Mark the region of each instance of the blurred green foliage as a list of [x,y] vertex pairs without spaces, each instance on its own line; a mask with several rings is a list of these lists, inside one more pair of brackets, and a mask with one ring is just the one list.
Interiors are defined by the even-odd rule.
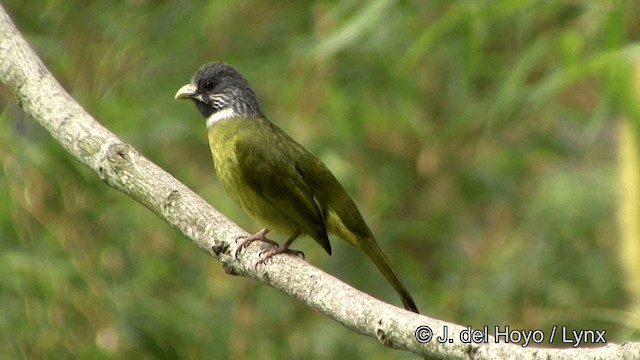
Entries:
[[[234,65],[253,83],[268,117],[323,159],[351,193],[424,314],[466,325],[550,330],[554,323],[576,329],[607,329],[608,341],[638,340],[640,330],[628,311],[623,274],[618,263],[618,230],[616,224],[616,128],[619,115],[638,118],[630,83],[630,65],[640,49],[632,42],[640,37],[640,9],[637,2],[616,0],[540,1],[527,0],[429,1],[215,1],[5,0],[3,4],[21,31],[66,89],[97,119],[250,231],[259,229],[223,193],[215,178],[202,119],[192,105],[172,100],[175,92],[205,62],[220,60]],[[0,358],[125,358],[150,359],[253,358],[258,359],[411,358],[350,331],[274,290],[246,279],[226,276],[217,264],[145,208],[103,184],[98,177],[74,161],[40,126],[25,116],[4,87],[0,91],[0,261]],[[312,242],[303,239],[295,245],[307,253],[307,260],[366,292],[397,305],[400,301],[379,273],[357,249],[334,240],[334,256],[328,257]]]

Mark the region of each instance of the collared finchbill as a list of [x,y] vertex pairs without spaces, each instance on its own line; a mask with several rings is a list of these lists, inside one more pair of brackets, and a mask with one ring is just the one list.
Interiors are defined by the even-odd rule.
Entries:
[[[289,248],[295,239],[306,234],[314,240],[331,256],[331,249],[328,234],[332,233],[341,239],[362,249],[398,293],[406,309],[418,313],[415,302],[377,243],[373,234],[367,225],[353,200],[324,163],[265,117],[254,92],[248,82],[231,66],[221,63],[210,63],[201,67],[195,74],[190,83],[180,88],[175,95],[175,99],[191,99],[206,120],[209,142],[218,178],[225,190],[252,219],[265,228],[254,235],[245,238],[235,251],[235,257],[253,241],[265,241],[275,246],[264,253],[256,266],[279,254],[301,254]],[[289,236],[282,246],[265,237],[268,228]]]

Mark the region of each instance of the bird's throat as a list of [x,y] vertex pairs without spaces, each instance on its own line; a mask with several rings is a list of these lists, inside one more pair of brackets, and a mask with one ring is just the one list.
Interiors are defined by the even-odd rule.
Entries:
[[215,112],[208,117],[206,122],[207,128],[211,128],[214,124],[222,120],[232,118],[237,116],[236,112],[231,108],[226,108]]

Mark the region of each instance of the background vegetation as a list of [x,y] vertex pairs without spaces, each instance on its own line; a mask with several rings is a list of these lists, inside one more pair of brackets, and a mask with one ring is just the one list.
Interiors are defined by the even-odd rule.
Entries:
[[[191,104],[172,100],[175,92],[204,63],[218,59],[234,65],[253,83],[267,116],[323,159],[351,193],[425,314],[465,325],[549,330],[555,324],[577,329],[606,329],[608,341],[621,342],[640,338],[640,322],[631,270],[640,268],[640,261],[621,262],[621,239],[634,240],[619,223],[635,225],[638,218],[615,217],[623,201],[638,202],[620,185],[619,174],[638,160],[617,158],[620,123],[628,123],[631,143],[638,132],[632,67],[639,51],[634,44],[640,34],[640,4],[632,1],[435,0],[431,1],[216,1],[6,0],[2,3],[33,47],[67,90],[105,126],[198,192],[250,232],[259,229],[225,196],[215,178],[202,119]],[[0,281],[0,358],[152,358],[175,359],[228,358],[411,358],[351,332],[292,299],[252,281],[225,275],[217,264],[145,208],[110,188],[68,155],[33,121],[25,117],[6,88],[0,88]],[[315,243],[303,239],[297,243],[309,261],[366,292],[398,305],[400,301],[364,255],[350,246],[334,240],[334,255],[328,258]]]

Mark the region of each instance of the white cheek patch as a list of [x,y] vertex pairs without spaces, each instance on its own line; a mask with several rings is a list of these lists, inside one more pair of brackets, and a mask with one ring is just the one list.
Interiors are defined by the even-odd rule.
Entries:
[[228,107],[228,108],[223,109],[216,112],[209,116],[206,121],[207,128],[209,128],[219,121],[237,116],[236,112],[232,108]]
[[226,106],[230,101],[228,97],[222,94],[214,94],[210,96],[209,97],[210,102],[212,102],[214,107],[218,108],[222,108]]

